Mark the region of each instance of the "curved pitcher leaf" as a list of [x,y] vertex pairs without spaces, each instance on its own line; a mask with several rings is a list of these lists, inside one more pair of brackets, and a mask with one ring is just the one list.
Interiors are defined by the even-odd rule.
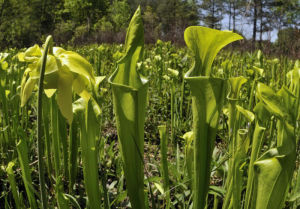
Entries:
[[254,111],[256,115],[256,119],[260,126],[266,126],[267,121],[269,120],[271,116],[270,112],[266,109],[264,103],[261,101],[257,103],[253,110]]
[[223,47],[232,42],[243,38],[239,35],[228,31],[221,31],[199,26],[191,26],[186,29],[184,33],[184,39],[189,49],[193,52],[194,62],[190,70],[186,73],[184,77],[189,84],[191,89],[192,97],[193,123],[194,143],[194,172],[193,179],[194,191],[193,208],[201,209],[205,208],[210,176],[210,166],[218,122],[219,116],[221,112],[225,94],[226,84],[225,80],[217,78],[210,78],[211,67],[214,59],[217,54]]
[[284,86],[276,93],[280,98],[281,96],[281,101],[283,108],[284,106],[288,116],[287,118],[291,124],[293,124],[295,120],[296,122],[297,116],[297,112],[296,99],[297,99],[295,95],[288,89]]
[[235,139],[232,139],[235,135],[237,131],[236,127],[235,127],[237,124],[237,118],[236,104],[238,101],[240,97],[240,91],[244,83],[245,84],[247,81],[247,79],[241,76],[239,77],[233,77],[228,79],[228,84],[230,88],[227,98],[229,102],[229,107],[228,109],[229,113],[228,118],[229,116],[229,133],[230,139],[228,139],[233,141]]
[[145,208],[144,185],[144,168],[143,164],[144,142],[144,130],[145,110],[148,85],[148,81],[139,74],[137,70],[137,63],[142,57],[144,45],[144,32],[140,8],[139,6],[132,18],[127,32],[125,44],[125,55],[117,62],[118,66],[114,73],[110,76],[109,81],[112,87],[114,107],[114,111],[116,118],[118,137],[121,147],[122,155],[124,162],[124,170],[126,181],[127,190],[131,204],[134,209],[141,209]]
[[80,121],[79,125],[80,129],[80,142],[82,154],[83,172],[84,182],[89,203],[90,208],[101,209],[101,196],[99,188],[99,180],[98,155],[97,142],[99,130],[99,117],[101,113],[100,108],[96,102],[91,98],[88,102],[82,98],[80,98],[73,103],[73,110],[75,118]]
[[71,51],[67,51],[59,47],[53,47],[53,53],[60,61],[62,65],[62,66],[66,66],[70,69],[69,70],[75,73],[83,76],[87,79],[92,81],[96,80],[94,78],[93,69],[92,65],[85,59],[83,57],[76,53]]
[[71,124],[73,119],[72,102],[72,87],[73,77],[71,72],[61,70],[59,74],[59,77],[57,83],[57,103],[62,114],[68,121],[69,124]]
[[264,105],[267,110],[272,114],[273,114],[282,120],[287,120],[290,122],[289,123],[293,124],[296,119],[297,115],[295,114],[297,114],[295,110],[297,109],[296,104],[296,96],[285,87],[283,87],[276,93],[269,87],[264,84],[260,83],[259,83],[257,87],[257,95],[258,97]]
[[29,74],[31,70],[28,67],[24,72],[23,77],[21,83],[21,106],[24,106],[27,102],[38,80],[36,79],[31,78]]
[[240,208],[241,202],[241,197],[243,182],[243,178],[242,180],[243,175],[243,171],[241,168],[243,163],[244,163],[247,156],[247,153],[249,145],[248,130],[246,129],[239,129],[237,135],[237,142],[234,154],[233,165],[233,179],[232,177],[233,187],[232,197],[233,203],[233,208],[236,209]]
[[280,97],[269,87],[262,83],[258,83],[257,86],[257,97],[263,102],[266,109],[272,114],[282,119],[283,118],[286,116],[286,113],[281,101]]
[[189,183],[189,184],[192,189],[193,183],[192,178],[193,180],[194,164],[194,149],[193,145],[194,139],[194,135],[193,131],[188,131],[190,132],[186,132],[182,137],[185,141],[185,158],[187,171]]
[[233,157],[229,159],[229,167],[228,174],[226,180],[225,186],[227,190],[223,206],[223,208],[227,208],[230,202],[234,202],[235,208],[238,203],[237,197],[241,196],[239,195],[240,189],[236,192],[234,188],[236,186],[235,183],[239,179],[234,179],[234,175],[238,174],[236,166],[239,159],[237,154],[238,152],[238,136],[239,138],[238,131],[239,125],[241,121],[239,118],[240,111],[247,119],[251,121],[253,117],[250,112],[248,112],[241,107],[237,105],[237,104],[240,99],[240,92],[242,87],[247,81],[246,77],[241,76],[239,77],[233,77],[228,79],[228,84],[230,88],[227,96],[228,104],[228,116],[229,120],[228,123],[229,134],[228,132],[229,138],[229,154]]
[[137,70],[137,62],[141,59],[143,55],[144,43],[144,30],[141,15],[140,6],[136,11],[130,22],[126,36],[125,45],[125,53],[123,57],[117,62],[118,65],[116,70],[109,79],[111,83],[118,85],[127,86],[134,89],[138,89],[148,82],[140,75]]
[[214,59],[217,54],[223,47],[232,42],[237,40],[244,39],[239,35],[230,31],[221,31],[204,27],[198,26],[191,26],[186,29],[184,33],[184,38],[186,43],[188,47],[193,53],[195,60],[193,66],[188,73],[189,76],[209,76],[211,71],[211,67]]
[[296,148],[294,131],[294,127],[284,121],[279,121],[277,125],[278,125],[278,147],[271,149],[261,156],[254,164],[254,181],[253,196],[251,202],[251,208],[260,209],[280,209],[283,207],[288,187],[293,175],[294,167],[295,169],[296,152]]
[[161,153],[161,168],[163,180],[163,190],[165,195],[166,203],[166,209],[168,209],[170,208],[171,198],[170,200],[169,181],[169,177],[167,153],[168,147],[168,138],[167,129],[166,125],[159,125],[158,128],[160,137],[160,141],[161,147],[160,145]]
[[300,69],[295,62],[295,66],[294,69],[288,72],[287,75],[286,75],[289,81],[290,88],[296,96],[298,92],[299,94],[300,82]]
[[242,107],[238,105],[236,105],[236,107],[237,111],[243,115],[249,122],[253,122],[255,118],[255,116],[251,111],[247,110]]
[[255,73],[261,77],[264,77],[264,73],[265,74],[263,69],[255,66],[253,66],[253,71],[254,69]]
[[[47,57],[44,82],[44,89],[47,96],[52,97],[56,91],[57,93],[57,103],[62,114],[67,120],[69,124],[73,121],[72,102],[72,90],[81,97],[88,101],[91,96],[91,91],[94,86],[96,81],[93,72],[93,68],[89,62],[78,54],[74,52],[65,50],[59,47],[52,47]],[[20,61],[29,62],[28,67],[24,73],[21,86],[21,106],[25,105],[33,91],[34,87],[38,80],[41,66],[42,53],[44,49],[39,47],[38,45],[35,45],[27,49],[26,52],[18,55]]]
[[296,108],[298,108],[295,114],[299,113],[298,114],[296,117],[297,120],[300,120],[300,70],[298,61],[296,61],[295,65],[293,70],[288,72],[287,75],[288,78],[290,82],[289,85],[289,90],[293,92],[297,99],[296,100]]
[[239,99],[239,96],[242,85],[246,83],[247,81],[247,79],[245,77],[241,76],[239,77],[233,77],[228,79],[228,81],[230,89],[229,93],[227,97],[228,99],[232,99],[235,100]]
[[259,104],[263,104],[264,108],[277,117],[278,117],[277,126],[277,148],[271,149],[261,156],[253,165],[254,171],[254,184],[252,198],[250,202],[251,206],[250,208],[269,209],[279,209],[283,207],[288,187],[293,175],[294,167],[295,169],[296,151],[296,138],[293,125],[295,123],[291,120],[294,114],[290,112],[290,109],[295,109],[295,96],[284,87],[276,93],[269,87],[259,82],[257,95],[260,100]]
[[265,128],[261,126],[257,120],[253,135],[252,140],[251,153],[249,166],[248,173],[247,185],[246,190],[245,203],[245,207],[246,209],[250,208],[251,201],[250,200],[253,190],[253,186],[254,172],[253,165],[259,156],[261,148],[263,144],[263,139],[266,128]]
[[225,95],[226,84],[225,80],[217,78],[201,77],[194,77],[192,78],[185,78],[191,87],[192,97],[193,119],[194,147],[194,172],[193,176],[194,178],[193,182],[194,188],[194,208],[204,208],[206,203],[206,198],[209,186],[210,172],[210,166],[218,122],[219,117]]

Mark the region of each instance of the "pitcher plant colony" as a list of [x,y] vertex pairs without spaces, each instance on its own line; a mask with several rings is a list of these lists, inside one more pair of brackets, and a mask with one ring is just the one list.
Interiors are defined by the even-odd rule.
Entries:
[[278,209],[287,208],[296,209],[300,207],[300,132],[299,128],[300,114],[300,71],[299,60],[292,60],[286,57],[272,58],[264,56],[261,51],[242,53],[233,50],[232,46],[222,49],[233,42],[243,40],[242,36],[230,31],[223,31],[197,26],[187,27],[184,33],[184,39],[187,47],[177,47],[168,42],[157,41],[154,45],[144,45],[144,30],[140,8],[138,8],[130,21],[124,45],[106,44],[64,49],[56,46],[50,35],[42,47],[36,45],[24,50],[8,49],[0,55],[0,208],[34,209],[39,208],[88,208],[92,209],[123,208],[144,209],[148,208],[225,209]]

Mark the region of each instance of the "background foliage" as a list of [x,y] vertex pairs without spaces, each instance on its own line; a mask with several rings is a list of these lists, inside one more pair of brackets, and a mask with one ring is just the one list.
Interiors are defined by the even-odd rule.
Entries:
[[[245,1],[237,0],[154,0],[145,0],[139,1],[133,0],[22,0],[0,0],[0,49],[12,47],[28,47],[37,42],[43,42],[47,34],[52,34],[55,42],[74,45],[92,43],[102,43],[123,42],[126,28],[133,13],[139,4],[142,6],[142,11],[145,27],[145,41],[152,44],[158,39],[175,42],[183,45],[183,30],[190,25],[204,25],[211,28],[232,30],[238,32],[238,26],[247,22],[251,29],[252,37],[248,44],[243,43],[243,48],[252,49],[258,47],[266,53],[284,53],[299,58],[299,33],[300,8],[298,0],[249,0]],[[263,34],[274,30],[279,31],[278,38],[275,44],[263,40]]]

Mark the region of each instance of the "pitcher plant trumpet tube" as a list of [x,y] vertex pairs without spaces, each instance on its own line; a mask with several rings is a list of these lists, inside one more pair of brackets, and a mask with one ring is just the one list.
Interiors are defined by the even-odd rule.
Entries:
[[140,7],[136,11],[130,22],[126,36],[124,56],[119,60],[117,68],[109,79],[109,81],[112,87],[114,107],[114,111],[116,118],[118,137],[119,142],[121,146],[121,150],[124,163],[124,170],[127,189],[132,208],[135,209],[141,209],[145,208],[144,186],[144,168],[143,164],[144,142],[144,130],[145,112],[148,84],[148,80],[141,76],[137,70],[137,62],[143,57],[144,43],[144,31]]
[[226,82],[224,79],[210,77],[212,64],[214,59],[217,54],[223,47],[232,42],[243,38],[239,35],[228,31],[221,31],[198,26],[187,27],[184,33],[184,38],[188,48],[192,51],[194,59],[194,63],[191,69],[185,74],[185,78],[191,89],[192,101],[193,118],[194,148],[194,169],[193,182],[194,188],[193,207],[196,209],[201,209],[205,208],[210,178],[210,166],[219,117],[225,96]]

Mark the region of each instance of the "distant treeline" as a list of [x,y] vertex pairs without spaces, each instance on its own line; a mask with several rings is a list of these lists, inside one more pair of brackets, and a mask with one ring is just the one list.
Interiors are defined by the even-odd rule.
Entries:
[[[178,44],[184,44],[183,35],[185,28],[191,25],[203,25],[217,29],[226,28],[242,34],[246,31],[239,31],[239,25],[247,21],[251,27],[251,39],[244,42],[243,50],[252,50],[258,47],[271,53],[279,53],[300,58],[300,34],[299,30],[300,18],[300,6],[298,0],[192,0],[0,0],[0,49],[12,47],[27,47],[37,42],[42,42],[48,34],[52,34],[57,44],[65,44],[76,45],[93,43],[114,42],[123,42],[126,30],[130,19],[139,4],[142,8],[145,31],[145,39],[147,43],[153,43],[158,39],[169,40]],[[273,44],[268,41],[263,41],[263,34],[276,29],[278,32],[278,40]],[[226,15],[226,25],[222,25],[222,20]]]

